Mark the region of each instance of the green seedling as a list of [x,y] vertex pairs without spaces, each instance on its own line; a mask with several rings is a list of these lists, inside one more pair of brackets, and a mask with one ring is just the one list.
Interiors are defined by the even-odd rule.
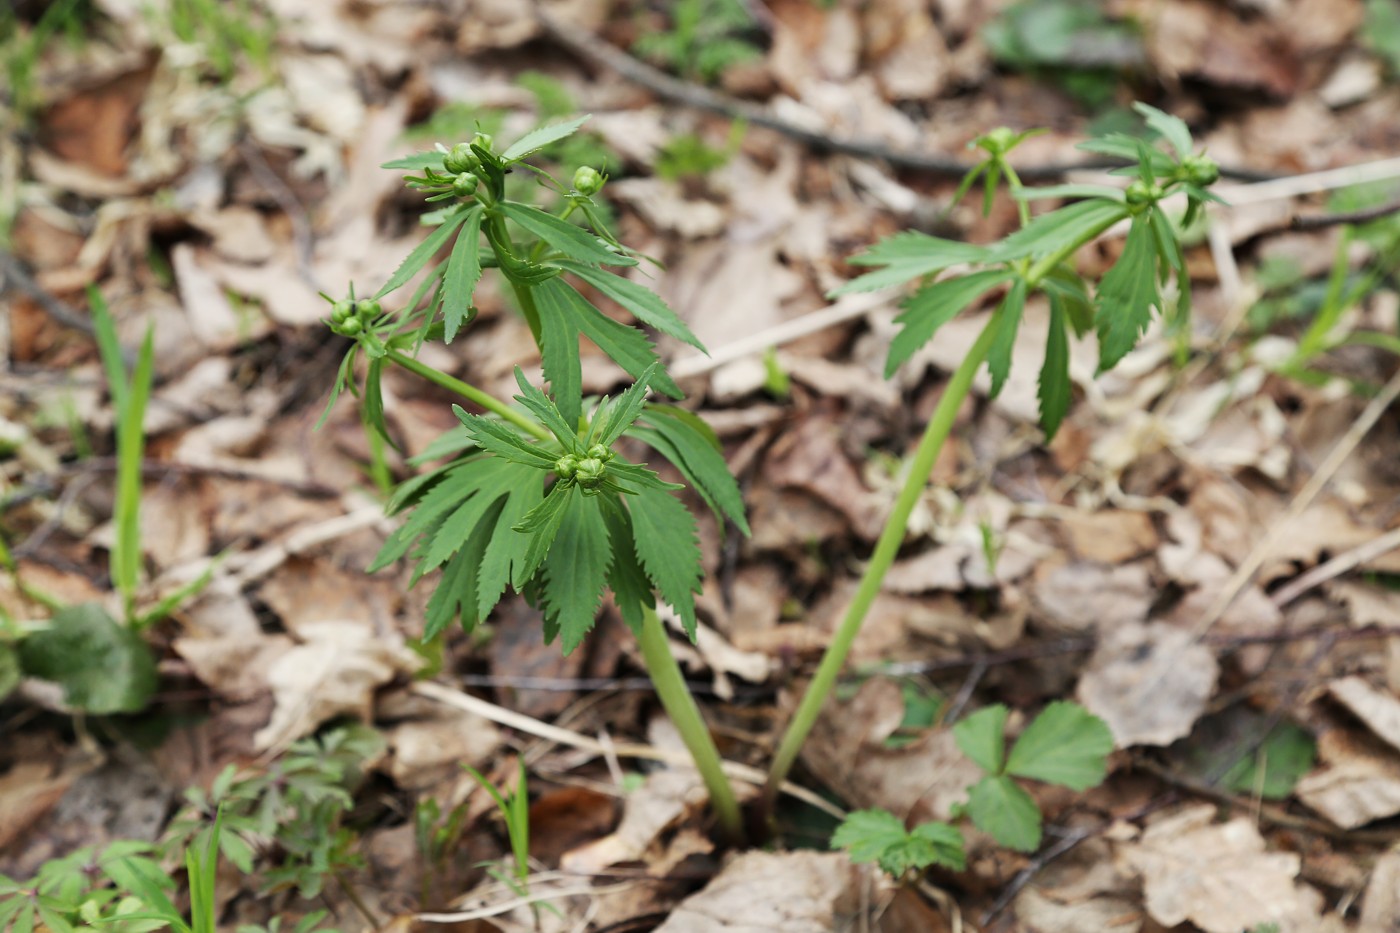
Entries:
[[[1012,351],[1027,299],[1038,291],[1049,301],[1050,320],[1039,384],[1041,424],[1048,439],[1057,431],[1070,406],[1069,338],[1097,332],[1101,373],[1114,367],[1136,344],[1157,312],[1170,307],[1163,288],[1175,278],[1182,309],[1189,295],[1179,231],[1199,215],[1205,202],[1217,199],[1205,189],[1219,177],[1218,167],[1195,149],[1185,123],[1156,109],[1139,103],[1136,110],[1170,148],[1155,148],[1134,137],[1114,133],[1080,145],[1090,152],[1133,160],[1137,164],[1116,171],[1133,179],[1125,189],[1083,184],[1026,190],[1006,168],[1004,156],[1019,138],[1009,130],[984,136],[988,159],[973,171],[973,178],[1005,177],[1018,200],[1065,199],[1072,203],[1029,220],[1017,231],[991,246],[952,241],[911,231],[892,236],[851,261],[875,269],[846,284],[834,295],[916,283],[896,320],[901,329],[892,342],[885,373],[891,376],[956,315],[994,295],[1001,295],[979,336],[951,377],[914,454],[908,473],[853,599],[787,729],[770,770],[766,797],[770,807],[838,678],[846,658],[898,552],[928,476],[978,371],[987,364],[993,397],[1002,390],[1010,370]],[[1130,227],[1123,253],[1094,288],[1073,267],[1073,255],[1114,225],[1126,222]],[[1165,210],[1162,201],[1180,192],[1188,202],[1180,227]],[[953,266],[966,266],[966,272],[942,278],[938,276]]]
[[1391,77],[1400,76],[1400,0],[1367,0],[1365,22],[1359,33],[1365,46],[1382,61]]
[[[18,129],[28,124],[42,103],[38,91],[36,68],[46,49],[55,36],[62,34],[71,46],[80,49],[85,39],[85,29],[95,16],[91,0],[53,0],[29,29],[22,29],[13,4],[6,4],[0,12],[0,65],[7,80],[0,92],[0,98],[5,104],[6,121],[0,123],[0,127]],[[15,118],[15,124],[8,124],[9,117]]]
[[[1007,753],[1004,731],[1009,710],[1001,705],[989,707],[969,716],[952,729],[959,748],[984,772],[984,777],[969,789],[968,803],[954,814],[969,817],[977,828],[991,835],[999,844],[1024,852],[1033,852],[1042,839],[1042,815],[1036,802],[1013,778],[1033,779],[1082,791],[1101,783],[1106,773],[1106,759],[1113,749],[1113,738],[1106,724],[1073,702],[1052,702],[1023,732]],[[959,872],[966,867],[965,843],[961,832],[949,823],[927,822],[908,830],[895,814],[879,809],[852,812],[838,828],[831,840],[832,848],[847,848],[854,862],[875,862],[896,880],[910,872],[919,873],[936,864]]]
[[646,32],[633,44],[633,51],[645,58],[649,58],[689,79],[711,82],[719,78],[728,67],[758,58],[760,50],[742,35],[754,25],[750,15],[739,0],[678,0],[670,5],[671,29]]
[[199,46],[210,69],[220,83],[229,84],[237,75],[241,62],[246,60],[267,77],[273,73],[272,51],[275,45],[277,30],[276,22],[266,10],[247,0],[170,0],[162,12],[151,11],[150,15],[180,42]]
[[1116,21],[1106,16],[1101,5],[1087,0],[1025,0],[1006,9],[982,31],[982,36],[995,60],[1004,67],[1048,78],[1088,108],[1096,110],[1111,102],[1118,88],[1122,86],[1124,73],[1139,69],[1146,61],[1139,29],[1131,23]]

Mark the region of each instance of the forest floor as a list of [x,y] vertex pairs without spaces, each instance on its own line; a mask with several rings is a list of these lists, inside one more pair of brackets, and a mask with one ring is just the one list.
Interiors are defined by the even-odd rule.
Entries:
[[[523,0],[172,2],[158,15],[129,0],[68,3],[78,23],[28,47],[44,5],[21,3],[4,47],[12,87],[0,158],[0,202],[8,224],[0,339],[0,609],[10,635],[61,607],[95,602],[122,616],[107,565],[118,531],[113,410],[84,289],[101,290],[127,348],[154,327],[155,367],[140,498],[141,607],[202,581],[142,637],[155,649],[159,687],[141,714],[77,717],[52,683],[25,678],[0,708],[0,874],[21,880],[81,847],[168,837],[189,788],[208,788],[231,765],[257,801],[305,780],[353,791],[353,805],[296,815],[306,846],[330,860],[295,869],[297,839],[249,833],[250,865],[220,869],[218,911],[229,927],[312,916],[338,929],[1193,931],[1400,930],[1400,428],[1396,358],[1364,334],[1396,335],[1400,223],[1388,215],[1356,227],[1333,215],[1394,202],[1400,170],[1400,6],[1393,0],[1075,2],[586,0],[550,3],[547,23]],[[1047,307],[1028,305],[1009,384],[991,401],[982,375],[931,475],[900,556],[792,780],[810,793],[784,800],[775,846],[739,853],[721,844],[621,621],[605,606],[597,636],[569,656],[542,642],[538,612],[514,595],[479,629],[421,645],[429,580],[411,589],[409,568],[364,573],[389,532],[384,479],[412,476],[411,458],[456,424],[449,395],[400,372],[385,373],[385,416],[399,450],[372,444],[348,395],[317,425],[348,342],[328,332],[322,293],[378,288],[423,234],[392,158],[487,131],[509,141],[542,121],[589,112],[583,133],[549,155],[566,175],[580,162],[608,169],[607,199],[622,242],[661,262],[648,279],[710,351],[658,340],[692,407],[718,432],[749,509],[749,539],[702,516],[701,639],[672,641],[724,756],[761,776],[801,686],[847,605],[925,420],[986,319],[979,310],[951,322],[890,381],[882,377],[900,292],[825,297],[857,273],[850,256],[904,228],[986,244],[1016,227],[1014,203],[951,202],[973,138],[998,126],[1047,129],[1014,151],[1027,182],[1104,180],[1075,147],[1090,131],[1132,126],[1137,99],[1181,117],[1227,174],[1187,261],[1195,309],[1188,333],[1154,329],[1119,368],[1096,378],[1093,340],[1072,347],[1075,403],[1051,444],[1037,428],[1036,375]],[[1017,854],[973,833],[967,867],[897,884],[827,845],[842,812],[882,807],[913,823],[949,817],[974,779],[947,726],[989,702],[1010,706],[1012,731],[1054,699],[1076,699],[1108,722],[1117,741],[1106,783],[1081,793],[1029,784],[1048,826],[1039,852]],[[469,331],[424,359],[506,398],[517,366],[538,377],[536,346],[510,299],[486,281]],[[511,793],[525,764],[531,876],[503,882],[511,844],[495,806],[462,764]],[[1328,351],[1308,360],[1309,379],[1279,372],[1321,308],[1340,311]],[[624,375],[601,355],[584,355],[584,392],[615,392]],[[666,73],[609,66],[640,39]],[[1112,232],[1083,263],[1101,272],[1123,248]],[[90,676],[115,676],[113,653]]]

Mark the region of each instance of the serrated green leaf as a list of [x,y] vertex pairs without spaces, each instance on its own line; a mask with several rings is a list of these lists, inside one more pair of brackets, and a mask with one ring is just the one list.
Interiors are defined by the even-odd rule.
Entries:
[[645,610],[655,608],[655,602],[651,583],[636,557],[636,548],[630,514],[617,498],[609,496],[599,496],[600,508],[606,525],[613,554],[613,561],[608,573],[608,584],[613,592],[614,601],[624,621],[636,636],[642,630]]
[[602,496],[573,495],[563,508],[557,533],[543,566],[543,586],[541,592],[541,609],[559,628],[562,652],[569,654],[582,642],[595,623],[612,558],[612,550],[607,527],[600,512],[598,501]]
[[573,120],[539,127],[531,131],[507,148],[500,156],[500,161],[505,164],[515,163],[550,144],[573,135],[592,115],[583,115]]
[[1152,309],[1160,300],[1154,261],[1154,237],[1149,223],[1140,217],[1132,223],[1123,251],[1118,260],[1101,279],[1097,295],[1096,322],[1100,347],[1099,373],[1110,370],[1132,349],[1150,324]]
[[594,424],[589,433],[592,442],[609,448],[624,431],[636,421],[642,410],[651,378],[655,375],[657,364],[652,364],[639,378],[620,395],[594,416]]
[[546,470],[552,470],[558,456],[524,439],[512,429],[489,418],[467,412],[455,404],[453,409],[476,445],[489,452],[510,461]]
[[834,849],[846,849],[854,863],[864,863],[878,860],[891,847],[903,844],[908,834],[903,821],[887,810],[879,809],[871,809],[850,812],[832,835],[830,846]]
[[935,332],[988,290],[1013,278],[1014,272],[995,268],[941,281],[920,289],[902,303],[903,311],[894,319],[903,329],[892,339],[884,373],[887,379],[918,350],[932,338]]
[[685,487],[662,481],[657,473],[640,465],[630,464],[618,458],[608,464],[607,478],[609,482],[614,482],[619,490],[633,495],[642,488],[666,491],[678,490]]
[[1039,845],[1042,833],[1042,816],[1034,800],[1009,777],[988,775],[969,789],[968,814],[978,828],[990,834],[1001,845],[1026,853],[1033,852]]
[[697,628],[693,595],[701,590],[702,572],[695,520],[683,503],[668,491],[647,488],[627,498],[632,523],[636,557],[659,593],[679,614],[689,638],[695,641]]
[[522,586],[534,577],[549,551],[559,527],[564,508],[577,491],[576,485],[556,482],[543,499],[514,526],[514,530],[528,536],[528,543],[523,557],[514,575],[521,581]]
[[1068,701],[1057,701],[1048,705],[1024,731],[1013,746],[1006,762],[1006,773],[1060,785],[1082,792],[1102,782],[1106,773],[1107,757],[1114,749],[1113,737],[1106,723],[1078,704]]
[[145,708],[158,683],[155,663],[150,649],[137,633],[118,624],[98,603],[85,603],[62,608],[54,614],[47,627],[28,636],[19,645],[20,665],[27,675],[57,683],[64,688],[64,700],[69,706],[97,715],[135,712]]
[[[425,536],[418,561],[420,574],[440,566],[461,549],[486,521],[487,516],[498,514],[497,503],[507,493],[502,481],[515,476],[511,462],[493,458],[482,470],[491,472],[479,480],[478,490],[449,513],[430,536]],[[489,539],[490,525],[486,532]]]
[[654,292],[642,285],[607,271],[569,260],[559,260],[552,264],[574,274],[623,307],[639,321],[705,352],[705,348],[675,312]]
[[830,298],[854,292],[871,291],[901,284],[940,272],[953,265],[964,263],[980,263],[986,258],[988,250],[983,246],[935,237],[914,231],[905,231],[882,240],[864,252],[849,259],[850,264],[867,266],[880,265],[887,268],[860,276],[828,294]]
[[1082,337],[1092,329],[1094,315],[1093,302],[1084,279],[1073,269],[1066,264],[1061,264],[1052,269],[1041,281],[1041,289],[1053,298],[1057,297],[1061,300],[1068,322],[1078,337]]
[[963,837],[955,828],[944,823],[931,822],[921,824],[912,831],[906,831],[902,822],[892,814],[883,810],[864,810],[850,813],[832,836],[831,848],[846,848],[853,863],[877,861],[883,871],[897,879],[910,870],[921,871],[937,863],[956,870],[965,870],[966,862]]
[[442,307],[444,327],[443,341],[450,344],[465,321],[469,318],[473,294],[482,274],[480,251],[480,233],[483,211],[480,205],[475,205],[467,210],[463,228],[454,245],[447,264],[444,278]]
[[514,372],[517,384],[522,393],[515,397],[538,421],[554,434],[566,451],[577,452],[580,447],[577,435],[577,418],[572,422],[565,419],[558,408],[541,389],[529,383],[520,367],[517,366]]
[[432,168],[439,172],[445,171],[443,161],[444,153],[436,151],[418,153],[380,164],[382,169],[421,170]]
[[987,774],[1000,774],[1005,761],[1005,745],[1004,730],[1009,711],[1005,705],[997,704],[978,711],[964,718],[953,727],[955,742],[965,755]]
[[913,839],[926,843],[931,850],[932,857],[928,863],[942,865],[956,871],[966,870],[965,841],[961,832],[956,828],[944,822],[926,822],[915,827],[910,834]]
[[591,313],[599,313],[568,284],[555,277],[533,289],[541,327],[541,351],[543,374],[549,382],[561,416],[568,423],[578,425],[581,416],[582,378],[578,336],[582,316]]
[[1070,242],[1078,242],[1092,238],[1129,215],[1125,204],[1103,199],[1091,199],[1074,203],[1035,218],[1028,225],[1006,237],[989,249],[988,262],[1001,262],[1050,254]]
[[1053,439],[1068,410],[1071,398],[1072,386],[1069,371],[1069,355],[1066,317],[1061,296],[1053,292],[1049,294],[1050,318],[1044,360],[1038,380],[1038,397],[1040,405],[1040,421],[1047,443]]
[[[1075,147],[1079,150],[1120,159],[1133,164],[1122,169],[1116,169],[1110,174],[1133,174],[1137,172],[1142,142],[1138,137],[1120,133],[1113,133],[1081,142]],[[1150,171],[1156,175],[1165,175],[1173,172],[1174,160],[1162,151],[1148,148],[1147,155]]]
[[988,354],[987,363],[992,378],[989,397],[996,398],[1004,386],[1010,370],[1015,340],[1023,314],[1027,290],[1024,279],[1017,278],[1003,300],[997,312],[1001,320]]
[[1242,794],[1258,794],[1267,800],[1281,800],[1291,795],[1299,780],[1312,770],[1316,756],[1316,742],[1308,731],[1288,722],[1283,722],[1273,729],[1255,753],[1236,762],[1220,780],[1221,786]]
[[[416,498],[409,496],[402,500],[402,506],[414,505],[406,522],[389,537],[366,572],[373,573],[402,558],[418,538],[438,527],[446,514],[479,489],[480,468],[492,459],[483,455],[477,455],[428,476],[407,481],[414,486]],[[418,481],[429,480],[431,484]]]
[[1169,269],[1181,274],[1184,269],[1184,261],[1178,235],[1170,219],[1163,210],[1153,208],[1148,215],[1153,228],[1163,281]]
[[1125,195],[1122,189],[1103,185],[1081,184],[1065,184],[1061,185],[1021,189],[1017,195],[1020,200],[1028,201],[1050,199],[1070,199],[1097,198],[1125,202]]
[[[654,345],[644,332],[609,318],[576,292],[572,292],[587,311],[575,319],[579,330],[635,379],[651,364],[659,360]],[[674,399],[681,399],[685,395],[665,370],[657,370],[651,381],[651,387]]]
[[1134,102],[1133,109],[1144,117],[1148,126],[1160,134],[1176,151],[1178,157],[1184,158],[1192,154],[1193,142],[1189,129],[1183,120],[1142,102]]
[[708,426],[697,427],[698,418],[676,416],[670,406],[648,406],[643,417],[647,426],[635,425],[628,433],[650,445],[674,464],[720,520],[727,518],[747,537],[751,532],[746,519],[742,493],[711,433],[707,435]]
[[637,266],[636,259],[609,249],[601,239],[579,227],[551,214],[521,203],[506,201],[500,205],[506,216],[550,246],[571,259],[586,263],[622,266]]
[[422,269],[466,220],[472,211],[464,206],[451,215],[413,250],[403,261],[388,281],[373,297],[379,299],[400,287]]
[[522,476],[512,485],[496,524],[493,536],[481,561],[478,576],[478,595],[477,618],[482,619],[487,617],[503,595],[508,584],[520,590],[529,578],[524,572],[524,563],[529,547],[529,537],[514,530],[527,514],[541,502],[545,494],[542,475],[537,473],[532,477]]
[[367,369],[362,407],[363,423],[397,450],[397,445],[390,436],[385,419],[381,382],[382,376],[383,358],[370,360]]
[[460,618],[465,629],[470,632],[481,616],[476,612],[479,600],[478,583],[478,568],[485,553],[500,513],[501,504],[498,500],[493,506],[492,521],[478,524],[443,568],[442,574],[426,606],[424,636],[425,640],[434,638],[448,627],[454,619]]

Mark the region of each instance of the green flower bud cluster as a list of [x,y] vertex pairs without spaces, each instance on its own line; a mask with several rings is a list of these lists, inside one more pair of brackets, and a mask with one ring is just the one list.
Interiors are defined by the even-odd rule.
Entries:
[[1129,185],[1125,192],[1125,199],[1132,213],[1138,214],[1163,197],[1164,190],[1160,185],[1140,180],[1136,180]]
[[338,333],[348,337],[357,337],[371,325],[382,313],[382,306],[377,300],[369,299],[354,300],[347,298],[333,302],[330,320],[332,329]]
[[1189,156],[1184,159],[1178,171],[1178,176],[1191,184],[1204,187],[1214,184],[1220,177],[1219,165],[1214,160],[1203,154]]
[[470,198],[476,194],[481,180],[482,161],[473,146],[489,152],[493,144],[492,135],[477,132],[470,143],[458,143],[442,157],[443,167],[451,178],[452,193],[461,198]]
[[591,196],[600,191],[607,178],[590,166],[583,165],[579,167],[575,172],[572,180],[573,188],[579,193],[586,196]]
[[606,473],[606,464],[616,456],[610,449],[600,444],[594,444],[581,456],[567,453],[556,461],[554,471],[561,481],[576,482],[585,493],[595,492],[603,483]]

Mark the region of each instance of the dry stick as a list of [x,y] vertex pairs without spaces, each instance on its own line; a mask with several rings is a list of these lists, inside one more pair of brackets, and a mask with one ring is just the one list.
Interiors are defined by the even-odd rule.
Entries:
[[1273,524],[1229,579],[1192,632],[1192,640],[1199,640],[1224,614],[1258,571],[1271,552],[1273,545],[1286,526],[1297,519],[1314,502],[1318,495],[1380,417],[1400,394],[1400,371],[1398,371],[1367,406],[1291,503],[1283,516]]
[[1315,215],[1297,215],[1293,217],[1290,226],[1294,231],[1308,231],[1324,229],[1332,226],[1362,224],[1395,214],[1400,212],[1400,198],[1385,204],[1361,210]]
[[0,249],[0,275],[5,281],[0,287],[0,295],[9,290],[11,284],[19,291],[27,295],[49,316],[60,324],[91,335],[95,333],[93,323],[56,297],[31,277],[17,258],[6,250]]
[[[603,743],[576,732],[548,724],[481,699],[431,682],[413,684],[412,691],[437,702],[481,716],[502,725],[563,745],[587,751],[602,756],[610,752],[616,756],[658,761],[674,765],[694,767],[693,759],[688,753],[668,751],[640,743]],[[790,782],[783,782],[782,791],[838,819],[844,819],[846,812],[812,792]],[[739,763],[725,760],[722,764],[725,772],[733,778],[758,786],[764,785],[766,772]]]
[[[556,20],[543,3],[535,2],[535,14],[546,34],[554,41],[587,61],[615,71],[625,79],[641,86],[662,99],[776,131],[819,151],[833,152],[882,161],[894,167],[955,178],[965,174],[973,164],[951,156],[895,149],[873,139],[843,139],[831,137],[825,130],[814,130],[777,117],[767,108],[676,78],[637,59],[575,26]],[[1015,167],[1022,179],[1042,180],[1062,177],[1069,172],[1113,168],[1127,164],[1121,160],[1098,159],[1078,162]],[[1221,166],[1222,175],[1242,180],[1255,181],[1277,178],[1276,174],[1252,169]]]
[[1275,606],[1281,608],[1311,589],[1316,587],[1400,547],[1400,526],[1374,539],[1341,554],[1303,574],[1270,596]]

